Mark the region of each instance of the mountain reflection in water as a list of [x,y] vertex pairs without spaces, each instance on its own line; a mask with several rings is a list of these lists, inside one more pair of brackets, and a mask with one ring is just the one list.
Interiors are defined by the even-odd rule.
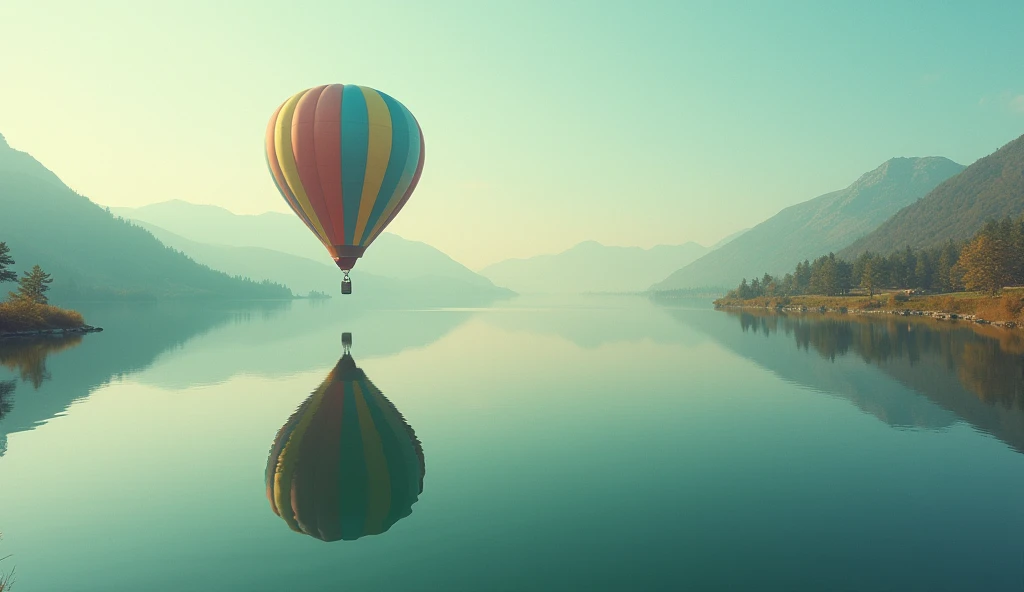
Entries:
[[[853,357],[879,370],[885,375],[978,429],[998,438],[1020,452],[1024,452],[1024,335],[1014,330],[960,323],[897,317],[868,317],[787,315],[756,311],[727,311],[727,317],[737,322],[743,334],[789,342],[792,354],[814,351],[821,363],[833,365],[845,358]],[[727,345],[785,375],[791,371],[787,363],[808,364],[806,355],[797,360],[790,354],[786,360],[764,356],[763,344],[755,351],[736,339],[735,329],[731,335],[716,331],[711,334],[726,335]],[[854,386],[845,392],[867,410],[888,421],[886,394]],[[909,423],[917,427],[944,427],[940,418],[935,425],[922,424],[912,418]],[[814,388],[822,388],[805,377],[801,382]],[[844,394],[841,389],[829,385],[822,389]]]

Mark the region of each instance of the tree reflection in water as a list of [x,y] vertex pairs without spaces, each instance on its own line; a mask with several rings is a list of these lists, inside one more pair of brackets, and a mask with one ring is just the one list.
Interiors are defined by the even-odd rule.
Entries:
[[[14,373],[24,382],[31,383],[34,389],[38,389],[50,376],[46,366],[46,359],[48,355],[74,347],[80,343],[82,338],[79,334],[69,336],[29,338],[19,338],[0,340],[0,365]],[[17,379],[0,381],[0,422],[13,408]],[[7,445],[6,434],[0,434],[0,457],[6,453]]]
[[793,336],[796,346],[807,351],[812,349],[825,359],[835,361],[836,357],[852,353],[869,363],[881,366],[899,361],[909,362],[912,367],[926,357],[940,359],[943,366],[956,376],[963,387],[987,403],[1000,405],[1008,409],[1024,410],[1024,335],[1015,330],[986,326],[890,316],[883,317],[799,316],[756,311],[729,311],[731,315],[737,316],[743,330],[768,335],[780,333]]
[[22,381],[31,383],[36,390],[50,377],[45,364],[48,355],[77,346],[83,340],[79,334],[59,337],[44,337],[32,339],[17,338],[0,341],[0,365],[19,374]]
[[13,394],[16,387],[16,381],[12,380],[7,381],[0,381],[0,420],[10,412],[13,402]]

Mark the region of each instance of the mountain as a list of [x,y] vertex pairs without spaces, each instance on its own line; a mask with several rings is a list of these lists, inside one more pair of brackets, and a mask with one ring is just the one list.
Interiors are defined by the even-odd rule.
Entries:
[[57,304],[67,300],[96,299],[205,297],[249,299],[290,298],[292,293],[284,286],[257,283],[230,276],[203,266],[162,244],[146,230],[116,218],[99,206],[70,189],[54,174],[28,154],[14,150],[0,135],[0,239],[9,245],[19,273],[37,264],[54,277],[50,295]]
[[[272,212],[255,215],[239,215],[218,206],[195,204],[179,200],[171,200],[136,208],[110,207],[111,212],[122,217],[155,225],[188,239],[200,243],[234,246],[254,246],[321,261],[327,256],[323,246],[294,215]],[[359,261],[360,268],[364,261]]]
[[886,254],[905,247],[924,248],[939,246],[949,240],[965,240],[971,238],[988,220],[1024,215],[1024,135],[966,168],[963,172],[941,184],[923,198],[901,210],[878,228],[839,253],[843,257],[851,259],[866,251]]
[[649,285],[669,273],[707,253],[708,249],[696,243],[690,242],[680,245],[660,245],[650,248],[607,246],[588,240],[560,253],[537,256],[525,259],[509,259],[491,265],[481,270],[481,274],[495,282],[522,293],[640,292],[646,290]]
[[709,252],[720,248],[731,242],[737,238],[741,236],[750,230],[750,228],[746,228],[731,234],[725,237],[719,241],[708,248]]
[[150,232],[164,244],[182,252],[199,263],[232,275],[238,275],[256,280],[272,279],[287,286],[297,295],[304,295],[313,290],[330,293],[336,291],[339,281],[339,271],[333,263],[327,264],[284,252],[258,247],[214,245],[193,241],[150,223],[132,221]]
[[777,275],[791,272],[798,262],[842,249],[873,230],[902,208],[916,201],[940,184],[965,168],[961,165],[942,157],[894,158],[862,176],[848,187],[787,208],[723,246],[675,272],[650,289],[656,291],[709,287],[732,288],[744,278],[759,277],[766,272]]
[[[254,215],[238,215],[217,206],[199,205],[176,200],[137,208],[111,208],[112,212],[129,219],[150,231],[166,244],[213,268],[258,280],[269,280],[283,283],[300,295],[315,290],[332,294],[337,293],[341,275],[318,240],[292,215],[269,213]],[[511,291],[497,286],[426,243],[408,240],[391,233],[382,233],[352,271],[354,299],[371,296],[377,301],[428,303],[445,306],[466,305],[513,295]]]

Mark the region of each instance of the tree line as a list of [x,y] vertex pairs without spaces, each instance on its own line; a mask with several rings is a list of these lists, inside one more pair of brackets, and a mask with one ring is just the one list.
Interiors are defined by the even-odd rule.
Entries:
[[780,277],[765,273],[761,278],[745,279],[726,297],[742,299],[807,295],[839,296],[849,294],[852,289],[861,288],[871,296],[880,289],[910,289],[940,293],[964,290],[985,291],[994,296],[1005,286],[1024,284],[1024,216],[1015,220],[1009,217],[999,221],[990,221],[967,242],[948,241],[944,246],[928,249],[913,249],[908,246],[887,256],[866,252],[852,262],[839,258],[833,253],[799,263],[793,272]]

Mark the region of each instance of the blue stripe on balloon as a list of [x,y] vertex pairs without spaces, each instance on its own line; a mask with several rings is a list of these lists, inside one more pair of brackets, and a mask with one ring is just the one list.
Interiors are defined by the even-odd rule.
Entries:
[[359,237],[359,244],[365,245],[370,233],[380,218],[391,199],[407,166],[409,136],[408,121],[405,108],[393,98],[378,91],[388,108],[391,117],[392,135],[391,149],[387,168],[379,191],[370,214],[363,237]]
[[369,136],[369,124],[367,106],[361,89],[355,85],[346,85],[343,90],[341,120],[341,161],[345,236],[343,238],[346,245],[356,244],[354,235],[360,206],[367,159]]
[[[407,116],[408,123],[407,124],[410,131],[409,154],[406,164],[406,171],[408,179],[402,188],[403,196],[412,182],[421,156],[420,151],[421,146],[420,129],[411,112],[406,109],[405,112]],[[400,195],[398,199],[402,199]]]
[[407,465],[403,461],[403,450],[411,447],[406,430],[388,421],[387,412],[387,404],[382,393],[366,379],[360,381],[361,390],[365,394],[369,412],[375,429],[380,439],[385,463],[383,469],[388,475],[388,492],[372,487],[371,496],[375,497],[387,494],[390,500],[390,504],[380,523],[370,525],[377,533],[386,531],[394,522],[406,515],[402,513],[402,508],[409,499],[407,492],[409,488],[405,473]]
[[363,444],[363,426],[361,426],[355,401],[355,382],[347,381],[341,384],[344,393],[342,423],[337,444],[339,448],[339,470],[337,478],[339,498],[338,502],[339,518],[339,529],[344,540],[353,540],[364,535],[369,502],[368,496],[366,459]]
[[[408,109],[404,109],[407,123],[406,126],[409,131],[409,139],[408,144],[409,149],[403,173],[401,177],[397,188],[398,190],[393,196],[388,207],[401,201],[411,184],[421,157],[420,150],[420,130],[414,118]],[[377,229],[377,234],[370,237],[367,242],[371,241],[384,230],[386,224],[382,227]],[[389,215],[392,218],[395,214],[393,209]]]

